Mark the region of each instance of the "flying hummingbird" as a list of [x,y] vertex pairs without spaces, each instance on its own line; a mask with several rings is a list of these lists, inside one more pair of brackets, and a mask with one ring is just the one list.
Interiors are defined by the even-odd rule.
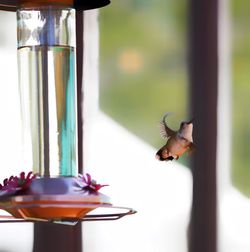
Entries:
[[160,123],[160,133],[161,135],[167,142],[162,148],[158,150],[156,154],[156,158],[161,161],[166,161],[176,159],[176,160],[187,151],[191,153],[194,149],[193,139],[192,137],[193,125],[192,120],[187,122],[181,122],[180,127],[178,131],[175,131],[169,128],[166,123],[166,117],[171,113],[166,113],[163,117],[162,121]]

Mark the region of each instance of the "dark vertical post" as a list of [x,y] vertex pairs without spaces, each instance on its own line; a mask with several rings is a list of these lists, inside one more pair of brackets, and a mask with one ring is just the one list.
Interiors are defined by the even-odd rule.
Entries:
[[81,227],[81,223],[79,223],[75,226],[69,226],[57,224],[43,223],[36,223],[34,226],[34,235],[33,252],[50,252],[54,251],[67,252],[82,252],[82,242]]
[[[82,227],[81,222],[74,226],[69,226],[56,224],[44,223],[35,223],[34,226],[34,235],[33,252],[49,252],[53,251],[68,252],[83,252],[82,243]],[[76,11],[76,35],[77,39],[76,43],[77,63],[77,103],[78,125],[78,162],[79,172],[82,172],[83,162],[83,136],[82,127],[83,123],[82,116],[82,91],[83,57],[83,11]]]
[[189,252],[216,252],[217,248],[216,199],[216,152],[217,130],[217,100],[218,78],[218,0],[190,0],[189,11],[190,30],[189,37],[190,77],[191,91],[190,95],[191,107],[191,114],[195,117],[194,134],[194,141],[197,146],[197,150],[193,156],[192,161],[193,183],[193,199],[190,228],[189,233]]

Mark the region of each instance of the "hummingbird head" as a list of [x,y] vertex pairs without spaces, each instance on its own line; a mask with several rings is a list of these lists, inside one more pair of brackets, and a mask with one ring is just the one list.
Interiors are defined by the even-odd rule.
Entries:
[[187,121],[181,122],[179,132],[181,136],[182,137],[183,137],[192,142],[193,141],[192,137],[193,127],[193,118],[192,120],[185,122]]

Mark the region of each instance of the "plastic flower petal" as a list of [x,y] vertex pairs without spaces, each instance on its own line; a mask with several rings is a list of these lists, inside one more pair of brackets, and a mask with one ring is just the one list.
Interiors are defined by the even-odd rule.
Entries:
[[36,175],[35,175],[31,172],[28,173],[26,177],[25,174],[25,172],[21,172],[19,176],[12,176],[9,178],[4,179],[3,184],[0,184],[0,191],[9,193],[16,192],[22,190],[24,190],[28,188],[32,181],[32,180],[36,178]]
[[33,179],[34,180],[36,177],[36,175],[31,172],[28,173],[26,177],[25,176],[25,172],[21,172],[20,174],[20,178],[18,178],[18,187],[21,187],[22,190],[27,189],[30,185]]
[[85,175],[80,175],[79,177],[82,183],[81,183],[82,185],[81,186],[83,190],[87,190],[91,192],[98,192],[102,187],[109,186],[105,184],[105,185],[98,184],[95,180],[92,179],[90,174],[86,173]]

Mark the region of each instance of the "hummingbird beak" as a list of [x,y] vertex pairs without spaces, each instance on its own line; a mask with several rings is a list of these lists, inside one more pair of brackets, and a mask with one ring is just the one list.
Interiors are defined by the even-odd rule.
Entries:
[[193,123],[194,119],[193,117],[189,122],[186,123],[189,124]]

